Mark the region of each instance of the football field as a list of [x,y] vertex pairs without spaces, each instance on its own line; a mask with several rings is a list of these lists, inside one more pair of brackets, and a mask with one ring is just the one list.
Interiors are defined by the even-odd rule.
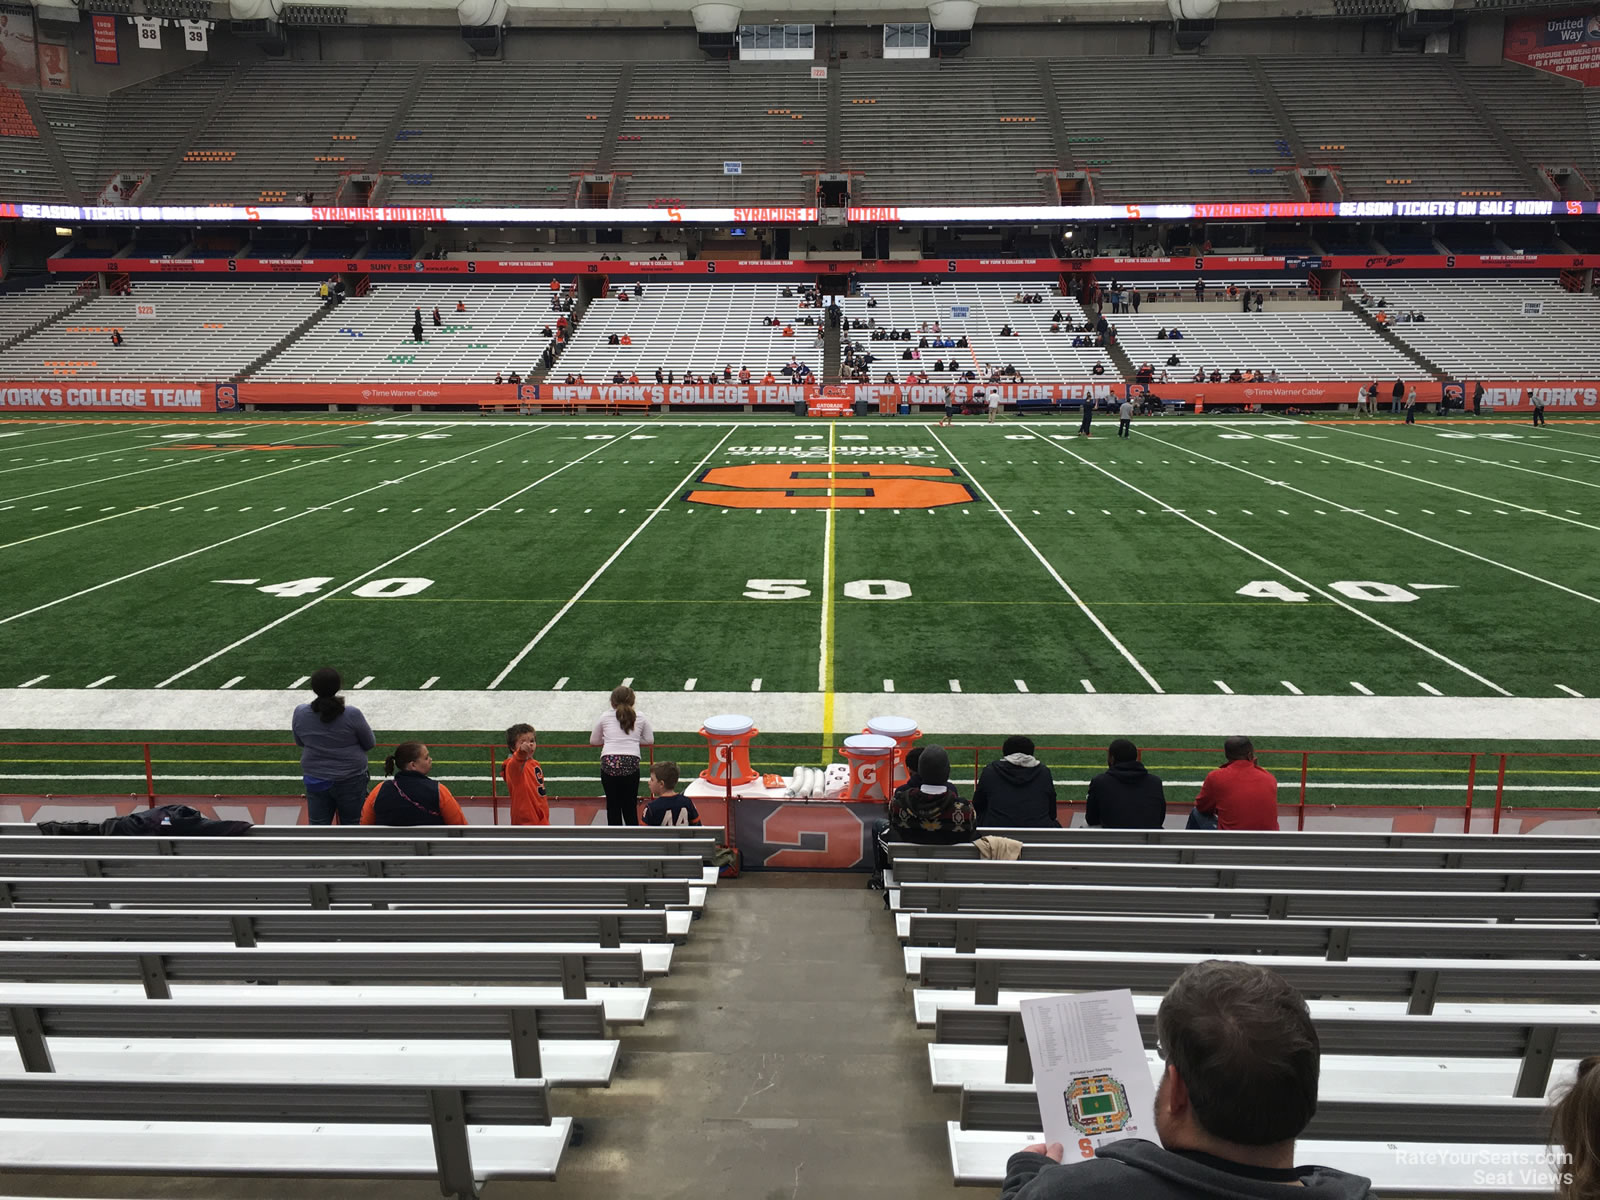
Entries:
[[712,711],[748,710],[765,728],[833,736],[875,712],[904,710],[929,730],[1202,734],[1217,728],[1293,729],[1301,736],[1591,738],[1600,675],[1600,423],[1423,422],[1230,418],[1141,419],[1127,441],[1103,418],[1088,441],[1067,420],[811,422],[739,416],[587,420],[315,414],[289,418],[13,421],[0,426],[0,691],[7,729],[281,729],[288,691],[324,663],[339,667],[349,689],[402,698],[417,729],[493,729],[517,718],[568,730],[618,681],[630,680],[664,728],[691,730]]

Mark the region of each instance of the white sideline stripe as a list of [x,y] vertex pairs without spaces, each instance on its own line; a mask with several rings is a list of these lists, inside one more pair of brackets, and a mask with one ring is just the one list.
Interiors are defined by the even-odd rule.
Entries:
[[[1464,674],[1503,696],[1510,697],[1510,692],[1454,660],[1353,606],[1343,598],[1314,584],[1185,513],[1174,514],[1246,555],[1277,571],[1339,607]],[[1078,454],[1065,445],[1061,450],[1123,486],[1156,504],[1162,503],[1159,499]],[[1038,437],[1042,436],[1030,429]]]
[[[1307,779],[1307,790],[1350,791],[1397,791],[1467,793],[1466,783],[1424,783],[1378,780],[1370,782],[1322,781]],[[155,771],[154,778],[161,783],[250,783],[275,782],[303,784],[303,777],[297,773],[275,774],[183,774]],[[145,781],[143,772],[92,774],[0,774],[0,781],[17,782],[124,782]],[[1506,793],[1600,795],[1600,786],[1561,784],[1505,784],[1503,789]],[[430,772],[430,778],[446,783],[486,783],[488,774],[458,774]],[[545,776],[546,783],[596,783],[599,778],[598,764],[594,773],[585,775]],[[1300,787],[1298,778],[1290,778],[1286,767],[1278,766],[1285,776],[1277,780],[1277,790],[1295,792]],[[1088,787],[1090,777],[1062,778],[1052,780],[1056,788]],[[1201,787],[1203,779],[1174,779],[1163,777],[1163,785],[1180,788]],[[1476,794],[1484,794],[1488,786],[1480,783],[1473,788]]]
[[[488,685],[488,690],[495,690],[577,603],[621,555],[644,531],[689,482],[722,447],[735,430],[731,428],[651,511],[628,537],[561,608],[512,659]],[[596,450],[605,448],[606,443],[601,443]],[[640,425],[634,427],[634,431],[645,427]],[[625,686],[631,686],[631,679],[625,682]]]
[[[1594,741],[1600,725],[1600,699],[1567,697],[1276,695],[1266,704],[1260,695],[1112,693],[939,693],[897,693],[895,710],[914,717],[923,728],[1005,736],[1025,727],[1033,735],[1226,737],[1245,727],[1259,738],[1361,737],[1436,738],[1443,728],[1455,739]],[[0,687],[0,729],[86,728],[104,731],[205,730],[251,732],[281,728],[287,711],[281,689],[101,689]],[[380,729],[475,732],[504,727],[508,709],[539,712],[544,729],[582,730],[592,727],[595,712],[605,711],[610,691],[466,690],[368,689],[360,707]],[[641,707],[662,730],[696,730],[706,716],[729,711],[749,715],[766,733],[815,733],[822,728],[823,697],[814,691],[745,691],[650,692]],[[836,693],[836,729],[863,728],[883,711],[883,692]]]
[[[156,466],[72,483],[23,495],[0,498],[0,504],[35,498],[73,489],[107,483],[148,473],[168,470],[225,457],[231,452],[226,449],[190,458],[176,458]],[[96,458],[118,452],[109,450],[85,457]],[[241,434],[245,429],[256,428],[268,423],[254,423],[241,428]],[[295,436],[278,439],[276,444],[286,441],[294,441]],[[162,443],[158,442],[151,446],[142,448],[156,448]],[[56,460],[63,462],[76,460]],[[52,464],[36,464],[43,466]]]
[[[1312,499],[1338,508],[1343,512],[1356,514],[1381,525],[1451,551],[1600,605],[1600,598],[1459,546],[1430,536],[1401,524],[1392,522],[1361,509],[1353,508],[1282,481],[1275,481],[1223,459],[1215,458],[1197,450],[1191,450],[1199,457]],[[1477,494],[1379,467],[1371,468],[1425,485],[1443,487],[1485,500],[1492,499]],[[1306,448],[1312,451],[1352,465],[1368,465],[1315,448]],[[1599,531],[1600,526],[1586,525],[1582,522],[1568,522]],[[1527,507],[1524,511],[1541,515],[1553,515]],[[1143,435],[1162,445],[1171,444],[1150,435]],[[1568,518],[1555,517],[1564,522]]]
[[[156,686],[164,688],[203,666],[225,655],[317,605],[331,598],[480,518],[496,506],[480,509],[456,523],[355,577],[320,594],[308,602],[194,663],[164,680]],[[504,503],[521,495],[605,447],[603,442],[586,454],[562,466],[518,490],[498,503]],[[545,427],[536,426],[526,432],[487,446],[468,451],[432,466],[448,465],[475,453],[483,453]]]
[[[658,415],[651,418],[650,428],[661,429],[727,427],[757,429],[775,437],[781,433],[792,434],[769,419],[755,420],[703,418],[691,419]],[[1179,430],[1241,425],[1256,426],[1291,425],[1297,422],[1283,418],[1207,418],[1203,424],[1188,418],[1141,418],[1143,424],[1170,426]],[[371,423],[380,426],[471,427],[516,427],[526,422],[513,420],[480,420],[418,417],[413,418],[386,418]],[[938,423],[931,416],[909,420],[850,419],[851,430],[872,430],[903,434],[910,430],[924,431],[936,427]],[[553,426],[563,428],[616,428],[616,419],[553,419],[547,414],[532,420],[550,420]],[[948,427],[959,436],[977,435],[984,431],[982,423]],[[795,431],[802,432],[811,426],[805,426]]]
[[[940,437],[929,428],[927,433],[940,447],[953,464],[960,470],[1022,542],[1079,609],[1144,680],[1155,693],[1161,694],[1163,689],[1126,646],[1110,630],[1067,583],[1054,567],[997,503],[969,469],[958,459]],[[1055,445],[1035,432],[1035,437],[1049,445]],[[1067,451],[1066,444],[1053,447],[1059,451]]]
[[202,490],[198,492],[167,498],[144,505],[137,505],[88,521],[47,531],[0,545],[1,551],[42,539],[91,527],[95,525],[163,507],[183,500],[194,499],[237,487],[245,486],[291,472],[349,457],[362,451],[357,449],[260,474]]

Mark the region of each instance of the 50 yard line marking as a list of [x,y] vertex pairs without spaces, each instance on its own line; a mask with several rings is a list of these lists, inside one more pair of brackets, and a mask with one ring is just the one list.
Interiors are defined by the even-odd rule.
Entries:
[[819,674],[818,689],[823,695],[823,744],[830,759],[834,721],[834,638],[833,578],[835,565],[837,492],[836,467],[836,422],[829,422],[829,503],[825,517],[825,536],[823,560],[823,597],[819,643]]
[[1065,453],[1120,485],[1248,556],[1367,622],[1471,678],[1503,696],[1511,696],[1510,692],[1454,660],[1353,606],[1341,597],[1314,584],[1156,497],[1072,450],[1066,445],[1052,442],[1034,428],[1024,425],[1024,429],[1061,453]]
[[[740,426],[736,425],[729,429],[706,454],[650,512],[640,524],[562,607],[511,660],[487,686],[487,690],[494,690],[526,657],[583,597],[621,555],[640,535],[717,452]],[[645,427],[637,424],[631,434]],[[608,443],[601,443],[596,449],[604,448]]]
[[[301,511],[199,548],[138,569],[0,619],[0,625],[34,614],[161,568],[180,562],[212,550],[275,528],[342,502],[391,485],[386,481],[329,502],[325,505],[307,507]],[[482,452],[474,450],[465,452],[457,459],[446,460],[401,477],[401,482],[441,466],[448,465],[472,453]],[[351,455],[365,451],[350,451]],[[538,426],[534,429],[545,428],[549,426]],[[300,468],[285,468],[292,471]]]
[[[1359,516],[1389,528],[1451,551],[1600,605],[1600,598],[1458,546],[1445,542],[1370,513],[1364,512],[1287,483],[1272,480],[1267,476],[1188,447],[1182,449],[1187,453],[1245,475]],[[1176,450],[1181,447],[1143,431],[1137,431],[1140,436]]]
[[[592,450],[570,461],[499,500],[478,510],[464,519],[353,578],[332,588],[297,608],[194,663],[157,684],[157,688],[163,688],[301,614],[469,524],[593,455],[614,445],[614,441],[599,442]],[[466,451],[456,458],[434,466],[448,465],[472,454],[480,454],[551,426],[542,424],[521,433],[484,447]],[[636,425],[629,433],[636,432],[644,426]]]
[[[1079,609],[1144,680],[1155,693],[1162,694],[1163,689],[1126,646],[1120,641],[1067,583],[1054,567],[1011,519],[942,440],[930,427],[927,432],[980,493],[987,502],[1016,535]],[[1029,428],[1030,433],[1054,448],[1061,449],[1035,432]]]

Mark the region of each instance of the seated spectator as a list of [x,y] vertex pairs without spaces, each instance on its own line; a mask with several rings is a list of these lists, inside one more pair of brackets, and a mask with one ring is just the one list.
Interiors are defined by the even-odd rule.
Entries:
[[111,344],[115,347],[121,347],[124,343],[124,338],[120,329],[113,328],[111,338]]
[[965,335],[960,335],[955,344],[957,348],[968,348],[969,344],[968,339]]
[[1184,336],[1179,328],[1172,328],[1169,333],[1169,340],[1181,340]]
[[878,823],[874,838],[876,871],[868,886],[882,887],[882,876],[888,862],[887,842],[900,841],[926,845],[948,845],[972,842],[977,836],[977,817],[972,805],[962,799],[950,782],[950,766],[947,753],[941,745],[930,744],[924,746],[915,768],[918,781],[915,785],[909,783],[895,791],[889,803],[887,821]]
[[1164,327],[1160,327],[1156,336],[1158,340],[1167,340],[1168,336],[1168,330]]
[[466,819],[450,790],[429,777],[432,761],[427,745],[408,741],[400,745],[385,759],[385,779],[372,789],[364,802],[361,818],[361,825],[414,826],[466,825]]
[[1203,367],[1198,367],[1191,381],[1197,383],[1202,383],[1206,382],[1207,376]]
[[1096,376],[1103,376],[1106,372],[1104,362],[1096,361],[1091,369],[1091,373]]
[[974,791],[972,802],[979,827],[1058,827],[1055,789],[1050,770],[1034,756],[1034,743],[1027,736],[1015,735],[1004,740],[1001,758],[985,766]]
[[882,382],[885,385],[891,386],[896,384],[896,379],[893,372],[885,372]]
[[1081,348],[1084,343],[1084,339],[1082,335],[1075,335],[1070,342],[1072,348]]
[[653,764],[650,769],[648,784],[651,799],[640,814],[641,824],[652,826],[701,826],[701,818],[692,800],[677,791],[680,775],[677,762],[661,761]]
[[630,372],[627,382],[628,384],[633,385],[639,384],[640,380],[636,372]]
[[608,335],[607,342],[610,345],[620,345],[620,335],[614,332]]
[[1116,738],[1108,746],[1108,769],[1090,779],[1087,796],[1086,825],[1107,828],[1162,828],[1166,814],[1164,788],[1161,779],[1147,770],[1140,760],[1137,746],[1127,738]]
[[943,359],[936,359],[933,370],[937,372],[941,372],[945,369],[945,365]]
[[570,371],[565,378],[564,383],[568,385],[572,385],[576,383],[576,378]]
[[869,296],[866,301],[866,307],[870,309],[878,306],[877,300],[873,297]]
[[619,302],[625,303],[630,300],[630,296],[627,290],[623,289],[617,292],[617,298]]
[[546,325],[542,327],[541,334],[543,337],[550,338],[554,336],[554,333],[550,325]]
[[1228,378],[1228,382],[1234,383],[1243,382],[1243,375],[1239,368],[1235,367],[1229,374]]
[[493,382],[497,385],[503,385],[505,381],[501,373],[498,371]]
[[771,370],[769,369],[762,378],[761,383],[765,385],[771,385],[776,382],[775,377]]
[[463,301],[458,300],[455,311],[458,313],[466,313],[467,308]]
[[1181,365],[1181,358],[1176,354],[1171,354],[1165,362],[1165,366],[1169,367],[1173,367]]
[[1064,1163],[1061,1143],[1030,1145],[1009,1159],[1000,1200],[1098,1200],[1108,1196],[1135,1200],[1188,1200],[1302,1195],[1330,1200],[1374,1200],[1369,1179],[1325,1166],[1296,1166],[1295,1142],[1317,1110],[1321,1047],[1305,999],[1280,976],[1265,966],[1212,959],[1188,966],[1171,985],[1157,1010],[1155,1030],[1162,1071],[1155,1095],[1154,1130],[1160,1143],[1139,1136],[1100,1145],[1091,1158]]
[[1224,744],[1225,764],[1209,773],[1204,780],[1189,820],[1189,828],[1215,828],[1223,830],[1278,830],[1277,782],[1274,776],[1257,765],[1253,743],[1247,737],[1228,737]]
[[1066,320],[1062,311],[1058,307],[1053,314],[1052,319],[1053,322],[1061,322]]
[[614,384],[622,384],[626,382],[626,378],[619,369],[614,374],[611,381]]
[[752,376],[747,366],[742,365],[739,374],[739,382],[742,384],[750,384]]
[[1009,324],[1004,324],[999,332],[999,336],[1003,337],[1014,336],[1014,332],[1012,328]]
[[1278,371],[1274,368],[1267,373],[1267,381],[1270,382],[1275,383],[1280,381],[1280,376]]
[[786,337],[794,337],[794,329],[792,325],[787,325],[783,328],[781,336]]
[[1208,381],[1212,383],[1218,383],[1222,382],[1222,376],[1219,368],[1213,368],[1208,377]]
[[622,345],[632,345],[631,335],[627,333],[621,334],[620,343]]

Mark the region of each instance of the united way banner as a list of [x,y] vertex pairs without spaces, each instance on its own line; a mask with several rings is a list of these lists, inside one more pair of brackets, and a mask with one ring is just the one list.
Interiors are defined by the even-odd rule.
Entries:
[[1554,16],[1545,15],[1507,20],[1505,27],[1503,54],[1506,60],[1576,80],[1586,87],[1600,86],[1600,7],[1583,11]]

